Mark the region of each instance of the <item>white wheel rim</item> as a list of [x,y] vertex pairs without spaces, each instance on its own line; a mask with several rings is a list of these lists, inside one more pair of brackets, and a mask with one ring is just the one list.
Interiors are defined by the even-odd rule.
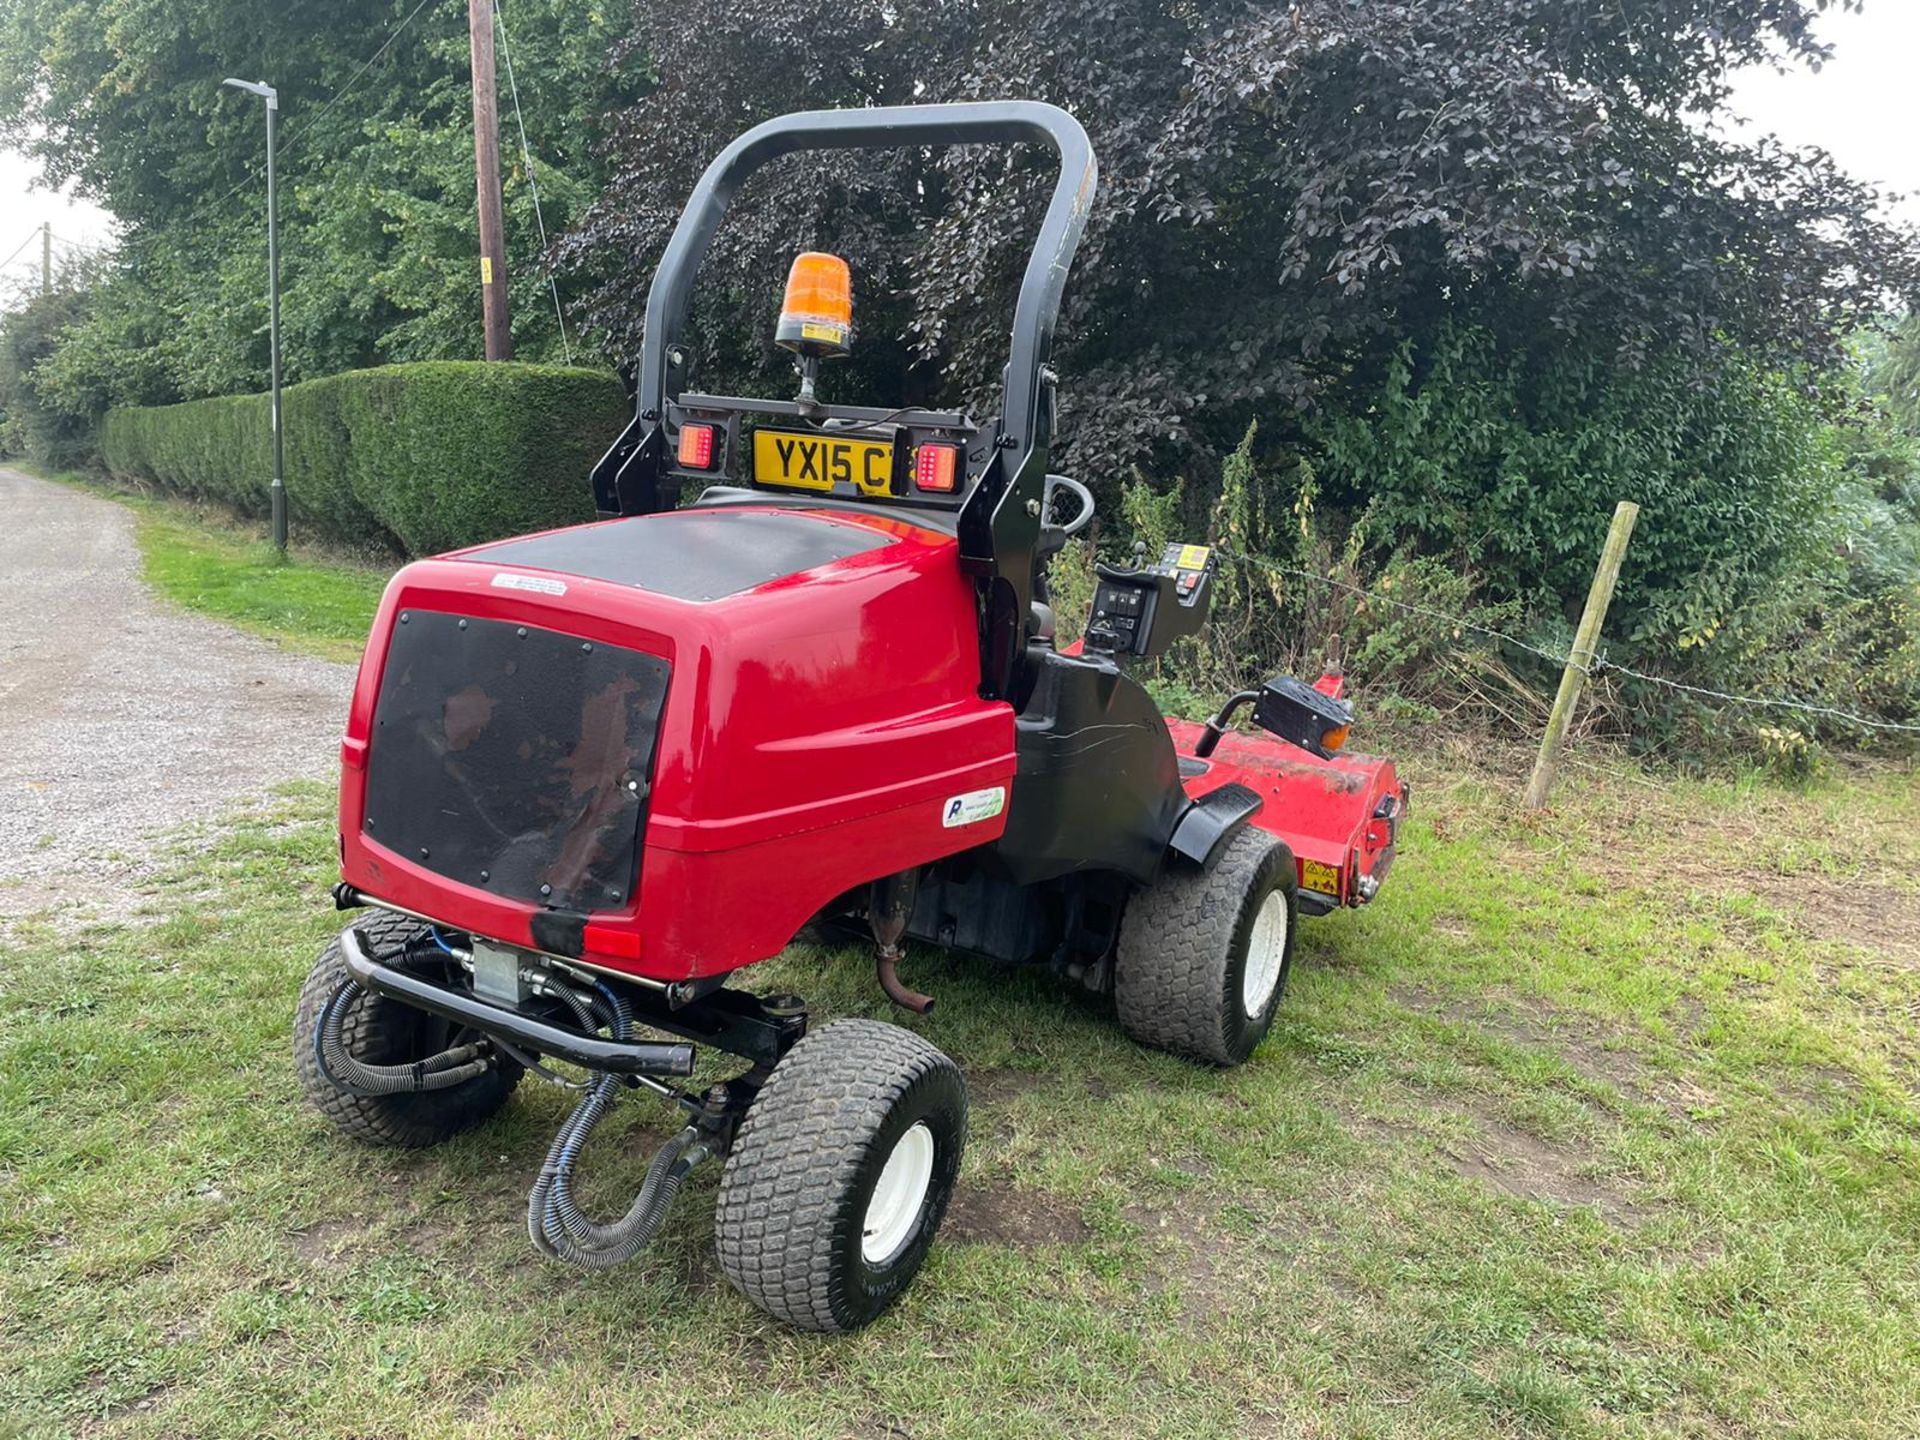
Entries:
[[1287,940],[1288,918],[1285,894],[1275,889],[1267,895],[1256,915],[1250,936],[1242,977],[1242,1006],[1247,1019],[1255,1019],[1263,1013],[1271,1001],[1280,981]]
[[930,1187],[936,1147],[930,1130],[924,1122],[917,1122],[901,1135],[888,1157],[868,1202],[862,1228],[862,1256],[870,1264],[877,1265],[887,1261],[903,1247],[916,1225]]

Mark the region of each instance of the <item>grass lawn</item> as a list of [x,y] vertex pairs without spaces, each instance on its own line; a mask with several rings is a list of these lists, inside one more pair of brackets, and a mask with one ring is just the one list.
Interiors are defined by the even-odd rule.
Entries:
[[[91,926],[11,915],[0,940],[0,1436],[1397,1436],[1915,1436],[1920,1418],[1920,773],[1881,765],[1792,791],[1756,782],[1655,782],[1634,769],[1576,761],[1551,817],[1515,813],[1524,761],[1460,748],[1405,756],[1417,803],[1402,858],[1375,909],[1307,922],[1281,1023],[1248,1068],[1219,1074],[1135,1048],[1099,1004],[1034,976],[912,955],[903,977],[943,1002],[918,1027],[968,1070],[975,1118],[960,1197],[925,1272],[900,1306],[860,1337],[802,1337],[767,1320],[727,1287],[710,1253],[714,1166],[697,1171],[656,1248],[627,1269],[591,1276],[540,1262],[524,1239],[524,1195],[569,1098],[532,1082],[484,1129],[429,1154],[370,1151],[344,1140],[298,1100],[287,1043],[294,994],[335,917],[330,793],[294,787],[216,831],[183,836],[129,920]],[[301,554],[282,564],[260,538],[173,503],[135,501],[149,580],[177,603],[324,654],[354,659],[386,573]],[[889,1014],[863,952],[795,949],[753,978],[809,995],[820,1017]],[[638,1097],[598,1133],[586,1161],[600,1210],[623,1209],[670,1118]]]
[[140,496],[106,488],[85,476],[70,473],[44,476],[126,504],[138,517],[137,537],[148,581],[162,596],[186,609],[219,619],[297,650],[347,662],[357,661],[384,585],[400,562],[374,564],[295,545],[284,558],[275,551],[263,527],[242,525],[225,512],[199,508],[178,500]]
[[[0,1434],[174,1436],[1869,1436],[1920,1435],[1920,778],[1881,767],[1798,793],[1738,782],[1652,784],[1634,770],[1579,768],[1550,819],[1515,814],[1517,779],[1457,752],[1409,758],[1417,810],[1401,862],[1375,909],[1308,922],[1281,1024],[1248,1068],[1219,1074],[1134,1048],[1100,1007],[1037,977],[911,956],[904,977],[942,1001],[918,1027],[968,1070],[976,1111],[958,1207],[918,1284],[878,1325],[854,1338],[803,1337],[768,1321],[727,1287],[711,1255],[712,1166],[697,1172],[656,1249],[626,1269],[595,1276],[548,1267],[526,1244],[523,1198],[567,1097],[530,1083],[497,1121],[434,1153],[377,1152],[348,1143],[298,1101],[288,1050],[289,1013],[308,962],[335,924],[329,796],[310,786],[218,834],[187,838],[133,921],[74,932],[26,922],[0,962]],[[807,992],[824,1014],[887,1014],[864,953],[793,951],[760,978]],[[602,1209],[623,1206],[668,1118],[634,1098],[588,1152]]]

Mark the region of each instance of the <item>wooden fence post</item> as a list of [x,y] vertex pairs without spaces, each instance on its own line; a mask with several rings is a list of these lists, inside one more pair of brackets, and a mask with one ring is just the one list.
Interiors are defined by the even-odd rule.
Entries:
[[1617,506],[1543,737],[1539,753],[1523,801],[1529,811],[1545,807],[1556,772],[1559,753],[1586,679],[1596,655],[1601,632],[1631,532],[1640,510],[1633,502],[1621,501]]

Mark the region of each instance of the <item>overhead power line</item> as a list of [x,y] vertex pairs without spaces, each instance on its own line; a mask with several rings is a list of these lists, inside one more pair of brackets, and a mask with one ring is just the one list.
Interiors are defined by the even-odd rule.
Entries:
[[10,265],[26,250],[28,246],[41,237],[41,231],[39,227],[35,227],[14,251],[4,261],[0,261],[0,268]]
[[92,244],[65,238],[56,234],[51,237],[51,244],[86,253],[100,253],[112,247],[104,244]]
[[519,97],[503,7],[496,1],[496,21],[500,39],[502,57],[505,61],[514,111],[540,242],[540,259],[542,267],[546,272],[566,363],[572,364],[571,349],[555,276],[548,258],[550,245],[544,221],[534,164]]
[[[292,132],[287,140],[278,147],[282,159],[299,140],[305,137],[358,83],[361,78],[389,51],[433,0],[420,1],[394,29],[372,57],[362,63],[343,85],[328,100],[314,117]],[[222,206],[235,195],[264,178],[264,170],[259,167],[249,167],[244,177],[215,200],[198,207],[190,214],[189,221]]]
[[373,66],[379,62],[419,16],[435,0],[421,0],[388,36],[386,40],[368,60],[363,62],[314,117],[292,133],[280,148],[282,158],[312,129],[325,119],[326,115],[350,92]]

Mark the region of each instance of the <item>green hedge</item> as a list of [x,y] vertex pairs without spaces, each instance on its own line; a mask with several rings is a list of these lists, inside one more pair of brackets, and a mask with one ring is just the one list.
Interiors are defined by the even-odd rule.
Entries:
[[[308,533],[349,542],[383,541],[411,554],[427,554],[506,535],[593,518],[588,472],[628,419],[629,406],[616,376],[582,369],[501,363],[432,362],[350,372],[290,387],[284,393],[287,490],[292,523]],[[115,475],[141,479],[186,497],[222,502],[247,515],[266,516],[271,463],[268,397],[251,395],[110,411],[103,422],[100,449]]]

